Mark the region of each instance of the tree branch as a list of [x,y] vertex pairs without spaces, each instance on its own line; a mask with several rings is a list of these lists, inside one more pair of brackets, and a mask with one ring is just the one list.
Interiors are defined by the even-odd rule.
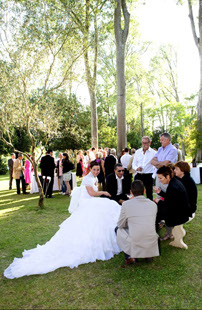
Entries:
[[189,17],[190,19],[192,32],[195,43],[199,51],[200,48],[199,41],[199,39],[196,33],[195,21],[194,20],[192,6],[191,0],[187,0],[188,2],[189,13]]
[[126,42],[128,35],[129,29],[130,19],[130,15],[127,8],[126,1],[127,0],[121,0],[122,9],[124,17],[124,26],[123,37],[124,43]]

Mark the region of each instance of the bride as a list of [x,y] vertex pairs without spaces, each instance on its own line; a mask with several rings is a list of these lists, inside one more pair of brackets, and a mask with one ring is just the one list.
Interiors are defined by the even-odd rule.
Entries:
[[81,186],[74,189],[72,195],[69,211],[72,215],[64,221],[60,226],[60,228],[52,238],[44,245],[39,245],[35,248],[30,250],[24,250],[22,258],[15,258],[13,262],[4,272],[4,276],[11,279],[36,274],[44,274],[55,270],[61,267],[68,267],[73,268],[85,263],[94,262],[97,260],[108,260],[121,251],[116,242],[116,238],[114,230],[118,220],[120,212],[120,205],[114,201],[106,198],[98,198],[102,195],[110,197],[110,193],[97,190],[97,176],[100,172],[100,168],[99,164],[95,162],[91,162],[91,170],[89,174],[83,178]]

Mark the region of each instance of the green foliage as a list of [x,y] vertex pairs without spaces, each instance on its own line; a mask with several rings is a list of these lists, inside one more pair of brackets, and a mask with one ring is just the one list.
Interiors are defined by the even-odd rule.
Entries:
[[16,127],[13,131],[13,136],[12,141],[15,148],[24,152],[30,152],[31,144],[31,140],[27,132],[26,128]]
[[102,126],[98,131],[99,143],[99,147],[106,148],[104,147],[116,148],[117,146],[116,128],[114,128],[107,126]]
[[197,157],[196,156],[197,150],[197,141],[196,143],[197,137],[197,133],[198,135],[197,128],[197,124],[196,120],[192,120],[190,124],[185,128],[183,136],[184,138],[184,142],[186,146],[186,150],[188,150],[187,154],[193,158]]
[[151,143],[151,147],[157,150],[159,150],[157,149],[161,146],[160,141],[160,136],[164,131],[161,129],[158,129],[154,130],[151,136],[152,141]]
[[0,139],[0,157],[2,155],[6,155],[11,152],[12,152],[12,148],[6,146],[6,144],[2,141]]
[[127,135],[128,147],[137,149],[141,147],[141,136],[139,132],[134,130],[131,130]]
[[52,101],[54,97],[54,99],[57,103],[57,111],[61,116],[58,122],[58,131],[57,136],[52,138],[48,143],[48,146],[54,149],[64,150],[67,149],[79,149],[81,148],[86,149],[90,147],[90,111],[89,107],[85,107],[81,105],[75,95],[67,97],[64,91],[56,94],[52,95]]
[[6,163],[4,162],[1,156],[0,157],[0,175],[5,175],[8,171]]

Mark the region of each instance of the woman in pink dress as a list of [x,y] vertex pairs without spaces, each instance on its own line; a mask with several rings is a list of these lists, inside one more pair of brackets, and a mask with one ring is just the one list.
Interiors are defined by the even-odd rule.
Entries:
[[30,190],[31,178],[31,164],[28,159],[26,159],[25,164],[24,176],[25,182],[26,184],[30,184],[29,185],[28,189]]

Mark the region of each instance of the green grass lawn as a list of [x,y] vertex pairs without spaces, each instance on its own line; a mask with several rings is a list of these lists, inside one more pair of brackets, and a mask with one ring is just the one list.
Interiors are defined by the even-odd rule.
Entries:
[[17,195],[15,190],[8,191],[8,176],[0,176],[0,183],[0,248],[1,252],[0,271],[0,309],[202,309],[201,294],[201,281],[202,277],[201,270],[202,253],[201,234],[201,219],[202,185],[198,186],[199,194],[198,211],[195,219],[184,226],[187,232],[184,240],[188,246],[188,250],[179,249],[169,246],[169,241],[163,242],[161,248],[161,256],[154,259],[153,263],[147,264],[143,261],[135,266],[124,269],[119,268],[123,261],[123,254],[121,253],[108,261],[85,264],[73,269],[67,268],[61,268],[53,272],[43,275],[28,276],[12,280],[4,278],[3,271],[13,261],[14,257],[20,257],[24,249],[34,248],[38,244],[43,244],[51,238],[58,229],[58,225],[69,216],[68,210],[69,198],[55,193],[55,199],[46,199],[44,211],[37,211],[37,195]]

